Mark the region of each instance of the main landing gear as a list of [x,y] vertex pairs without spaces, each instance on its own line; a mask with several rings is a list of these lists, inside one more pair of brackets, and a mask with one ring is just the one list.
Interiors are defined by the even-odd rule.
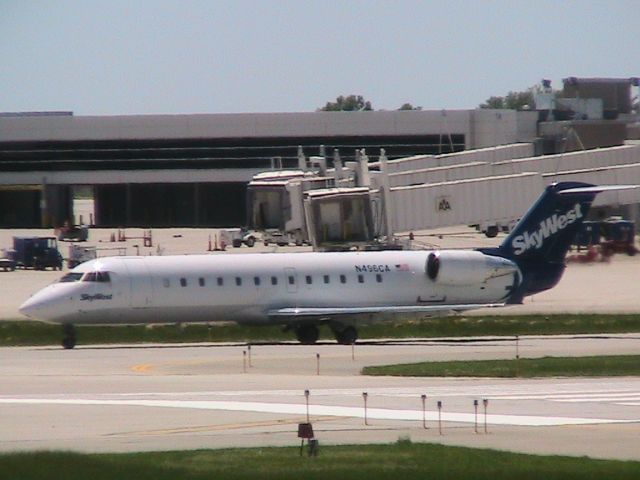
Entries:
[[309,325],[302,325],[295,328],[296,337],[301,344],[308,345],[315,344],[319,337],[319,331],[316,325],[311,324]]
[[[351,345],[356,343],[358,337],[356,328],[352,326],[332,325],[331,328],[338,343],[344,345]],[[319,333],[318,326],[314,324],[308,324],[295,327],[296,337],[301,344],[307,345],[311,345],[316,343],[319,337]]]
[[336,340],[339,344],[346,345],[351,345],[356,343],[358,337],[356,328],[352,326],[347,326],[340,329],[336,328],[332,328]]
[[73,324],[68,324],[63,324],[63,334],[62,345],[64,349],[73,349],[76,344],[76,330]]

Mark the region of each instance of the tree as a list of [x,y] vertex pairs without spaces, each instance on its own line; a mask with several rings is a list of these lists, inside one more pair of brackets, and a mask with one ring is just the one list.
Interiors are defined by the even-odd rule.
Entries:
[[422,106],[418,106],[414,107],[411,103],[406,102],[408,103],[404,103],[398,110],[402,111],[405,110],[422,110]]
[[526,105],[529,108],[533,108],[534,88],[530,88],[526,90],[518,92],[511,91],[504,97],[496,96],[492,96],[483,103],[479,105],[480,108],[489,109],[502,109],[523,110]]
[[369,111],[373,110],[371,102],[365,100],[363,96],[359,95],[350,95],[346,97],[342,96],[337,97],[335,102],[327,102],[325,106],[317,110],[321,111],[363,111],[361,110]]

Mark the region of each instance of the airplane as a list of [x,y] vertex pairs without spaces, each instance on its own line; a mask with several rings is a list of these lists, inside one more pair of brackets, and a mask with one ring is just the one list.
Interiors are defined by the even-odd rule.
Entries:
[[63,324],[63,347],[69,349],[76,345],[75,324],[134,324],[233,321],[243,324],[281,324],[287,329],[292,329],[302,344],[314,344],[319,338],[318,325],[328,324],[339,344],[354,344],[357,340],[357,325],[378,319],[448,314],[474,309],[522,303],[524,297],[555,287],[563,273],[565,256],[597,193],[622,187],[606,187],[577,182],[550,184],[498,247],[469,250],[401,250],[373,251],[188,255],[166,256],[105,257],[86,262],[72,269],[57,282],[34,294],[19,309],[22,314],[33,319]]

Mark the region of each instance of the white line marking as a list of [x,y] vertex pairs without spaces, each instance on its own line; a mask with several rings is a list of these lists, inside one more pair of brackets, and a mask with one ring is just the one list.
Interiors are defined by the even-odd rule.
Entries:
[[640,396],[634,395],[636,396],[616,397],[602,397],[580,398],[559,398],[561,399],[551,398],[550,400],[555,402],[572,403],[598,402],[610,402],[615,403],[629,401],[636,401],[640,400]]
[[583,393],[581,392],[557,394],[532,394],[528,395],[524,394],[510,395],[489,395],[488,398],[495,400],[551,400],[560,402],[565,401],[615,401],[629,399],[631,400],[640,399],[640,392],[634,391],[635,392],[613,393]]
[[[102,406],[132,406],[213,410],[240,411],[294,415],[305,415],[306,409],[305,405],[291,404],[252,402],[220,401],[137,400],[111,400],[75,399],[19,398],[13,399],[5,398],[0,400],[0,404],[49,405]],[[487,416],[487,423],[494,425],[537,426],[577,425],[596,424],[623,423],[639,423],[640,419],[628,420],[620,420],[593,418],[565,417],[552,417],[517,415],[498,415],[492,414]],[[397,410],[373,408],[368,408],[367,417],[371,419],[388,420],[411,420],[418,421],[422,419],[422,410]],[[311,415],[364,418],[364,409],[360,407],[330,406],[323,405],[310,405],[309,410]],[[475,418],[473,413],[445,413],[441,414],[443,420],[449,422],[456,422],[473,423]],[[426,418],[430,421],[436,421],[438,417],[437,411],[427,411]],[[477,416],[484,421],[484,415]]]

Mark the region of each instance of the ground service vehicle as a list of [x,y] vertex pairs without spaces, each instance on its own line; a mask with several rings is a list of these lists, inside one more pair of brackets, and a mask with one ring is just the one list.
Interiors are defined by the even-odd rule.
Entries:
[[59,251],[56,237],[18,236],[13,236],[13,248],[7,251],[7,257],[15,262],[16,267],[23,268],[32,268],[38,270],[43,270],[47,268],[62,270],[63,262],[63,258]]
[[244,228],[227,228],[225,229],[221,229],[220,232],[221,240],[227,245],[231,245],[236,248],[241,247],[242,243],[250,247],[254,247],[256,239],[253,233]]

